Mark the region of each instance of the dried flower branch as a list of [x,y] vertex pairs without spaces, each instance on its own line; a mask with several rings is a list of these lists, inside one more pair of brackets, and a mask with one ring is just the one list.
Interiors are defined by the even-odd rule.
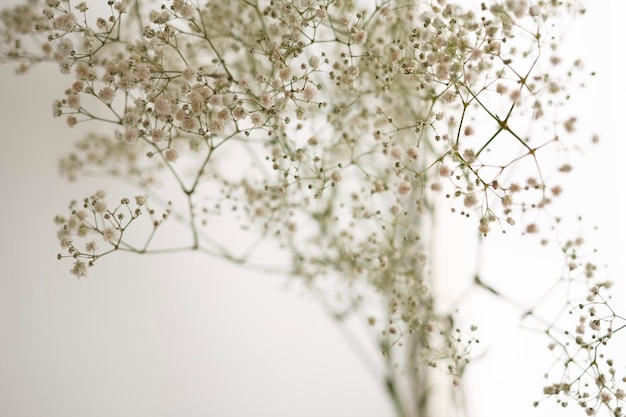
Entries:
[[[288,257],[277,264],[314,291],[337,319],[365,310],[374,340],[384,356],[385,383],[399,416],[427,415],[430,368],[441,368],[457,386],[477,340],[474,326],[456,325],[454,311],[442,311],[431,284],[429,239],[436,234],[433,219],[442,200],[454,214],[472,218],[480,235],[516,229],[532,235],[542,230],[537,218],[562,191],[558,181],[572,166],[547,159],[574,146],[570,139],[576,128],[576,116],[567,113],[568,87],[583,65],[558,56],[558,20],[585,11],[575,2],[537,1],[488,2],[475,7],[445,1],[241,0],[226,2],[171,0],[155,8],[151,2],[110,0],[106,9],[65,0],[32,0],[26,5],[3,10],[0,16],[0,61],[16,63],[21,74],[34,65],[53,62],[70,80],[63,96],[53,103],[53,116],[64,117],[69,127],[88,122],[111,127],[85,137],[60,164],[62,175],[71,180],[90,175],[103,175],[134,184],[142,193],[112,205],[101,191],[70,207],[70,215],[57,217],[63,258],[75,259],[70,273],[82,278],[100,257],[119,251],[146,253],[193,249],[239,263],[247,263],[259,239],[276,241]],[[548,330],[566,356],[565,369],[589,362],[575,379],[566,378],[546,388],[546,394],[562,397],[575,392],[581,405],[593,414],[602,403],[620,416],[623,394],[611,369],[601,370],[599,349],[619,328],[621,317],[612,311],[601,294],[608,285],[595,283],[581,309],[586,314],[574,346]],[[231,217],[239,222],[246,245],[233,246],[211,234],[216,221]],[[155,248],[152,239],[170,216],[183,225],[182,244]],[[402,375],[409,377],[410,395],[406,399],[398,387]],[[585,377],[595,374],[597,390],[590,393]],[[144,239],[130,232],[147,220]]]

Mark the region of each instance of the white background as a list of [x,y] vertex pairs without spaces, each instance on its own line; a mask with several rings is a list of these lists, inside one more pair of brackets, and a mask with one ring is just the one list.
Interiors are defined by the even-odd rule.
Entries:
[[[256,274],[195,254],[142,257],[122,255],[104,258],[87,279],[77,280],[69,275],[70,263],[55,260],[58,247],[53,215],[64,212],[70,199],[87,195],[99,186],[97,181],[68,185],[57,177],[57,161],[80,135],[80,129],[69,130],[62,119],[52,119],[51,100],[60,97],[67,83],[55,74],[56,68],[41,66],[23,77],[14,77],[12,68],[0,66],[0,231],[0,416],[43,416],[134,416],[353,416],[370,417],[392,415],[379,381],[373,381],[344,340],[341,331],[307,295],[287,289],[282,278]],[[588,82],[588,90],[576,98],[580,131],[600,133],[601,144],[586,150],[567,187],[562,201],[572,216],[582,214],[588,227],[599,226],[599,232],[589,237],[610,266],[606,274],[618,282],[617,296],[624,300],[622,235],[624,231],[621,160],[625,150],[623,129],[626,89],[621,70],[625,50],[622,20],[626,7],[622,1],[589,1],[588,14],[571,25],[565,45],[567,56],[582,56],[589,70],[599,74]],[[535,410],[530,404],[541,396],[542,375],[550,361],[545,348],[547,340],[518,327],[519,312],[477,290],[467,295],[464,310],[468,323],[477,321],[484,354],[471,368],[467,387],[469,407],[473,416],[556,416],[560,411],[547,402]],[[512,237],[504,251],[499,243],[482,258],[497,286],[528,300],[542,293],[549,284],[537,272],[554,267],[551,260]],[[446,240],[453,260],[442,258],[443,264],[457,266],[442,272],[466,282],[475,261],[475,249],[454,234]],[[626,340],[622,334],[614,342],[626,348]],[[570,408],[561,415],[573,415],[580,411]],[[581,142],[586,145],[590,137],[581,135]]]

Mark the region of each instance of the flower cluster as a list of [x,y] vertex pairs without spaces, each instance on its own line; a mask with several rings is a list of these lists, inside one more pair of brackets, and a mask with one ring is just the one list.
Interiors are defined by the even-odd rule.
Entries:
[[[169,211],[164,212],[160,217],[155,216],[155,211],[149,208],[147,204],[148,197],[144,195],[139,195],[134,198],[134,207],[129,198],[124,198],[113,208],[107,203],[104,191],[98,191],[93,195],[83,200],[82,205],[75,201],[70,204],[71,214],[66,218],[60,215],[55,218],[55,222],[60,226],[57,234],[61,247],[67,252],[58,254],[59,259],[69,257],[75,259],[74,265],[70,272],[78,278],[86,276],[89,267],[93,266],[97,259],[114,251],[123,250],[140,253],[145,252],[156,230],[169,216]],[[127,230],[141,215],[146,213],[150,216],[151,230],[147,239],[142,246],[133,246],[126,235]]]
[[566,258],[565,272],[563,280],[567,283],[570,293],[566,307],[562,311],[566,316],[559,315],[545,331],[551,339],[548,348],[554,353],[558,368],[544,376],[554,382],[544,386],[543,393],[565,407],[571,402],[575,403],[583,409],[587,415],[597,415],[602,408],[608,410],[611,416],[619,417],[624,415],[626,374],[623,370],[625,365],[621,352],[614,352],[608,343],[611,339],[624,336],[618,332],[626,328],[626,317],[620,316],[611,306],[611,297],[608,291],[614,283],[597,278],[597,265],[592,262],[589,254],[584,253],[584,238],[578,237],[565,242],[562,248]]
[[[0,61],[16,62],[22,74],[35,64],[51,62],[72,78],[63,96],[53,103],[53,116],[64,117],[70,127],[89,121],[111,126],[110,132],[87,135],[61,163],[61,172],[70,179],[96,173],[129,181],[151,196],[151,201],[171,201],[177,192],[184,208],[176,207],[175,216],[190,232],[191,242],[180,246],[244,263],[249,255],[212,238],[210,231],[221,216],[234,215],[251,242],[259,235],[274,239],[288,255],[287,270],[312,290],[317,291],[337,318],[374,306],[381,307],[367,317],[382,352],[390,358],[393,346],[406,346],[411,368],[443,365],[455,378],[460,376],[475,337],[460,338],[461,328],[451,324],[451,312],[442,312],[431,288],[429,240],[434,236],[433,219],[442,201],[454,213],[471,219],[484,237],[495,230],[535,233],[540,229],[531,212],[544,209],[562,191],[557,179],[571,170],[566,154],[577,117],[559,111],[570,95],[566,89],[583,65],[560,58],[553,21],[581,10],[575,3],[537,0],[492,2],[473,7],[448,1],[271,0],[216,2],[168,1],[153,10],[151,2],[111,0],[103,11],[85,2],[75,4],[66,0],[31,0],[29,5],[4,10],[0,16]],[[156,217],[141,194],[133,208],[127,198],[111,210],[98,192],[80,206],[73,202],[69,218],[59,218],[61,244],[76,261],[71,273],[81,277],[97,258],[117,250],[150,253],[153,233],[173,209],[168,206],[163,217]],[[149,213],[152,225],[143,245],[131,245],[123,236],[143,211]],[[392,375],[397,364],[389,360],[387,371]],[[93,238],[82,247],[76,240]]]

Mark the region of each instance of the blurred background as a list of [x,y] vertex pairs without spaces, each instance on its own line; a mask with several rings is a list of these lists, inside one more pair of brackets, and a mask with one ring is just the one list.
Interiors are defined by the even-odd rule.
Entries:
[[[342,330],[309,295],[287,285],[284,277],[261,274],[193,253],[138,257],[124,254],[103,258],[86,279],[76,280],[69,272],[72,263],[55,259],[59,248],[53,217],[66,211],[69,202],[110,184],[97,179],[68,184],[58,177],[57,162],[91,126],[67,129],[64,119],[52,119],[52,101],[61,96],[68,84],[52,66],[38,66],[24,76],[16,77],[12,66],[0,67],[0,415],[18,417],[41,416],[140,417],[173,416],[348,416],[373,417],[394,415],[379,381],[373,379],[348,345]],[[589,2],[586,15],[570,23],[561,55],[581,57],[595,77],[589,77],[586,90],[571,98],[579,116],[582,150],[559,204],[573,217],[582,215],[585,229],[599,228],[587,238],[598,251],[599,263],[608,267],[600,272],[616,282],[614,305],[626,308],[624,273],[622,161],[626,148],[623,130],[626,90],[620,66],[624,52],[623,18],[626,8],[624,1]],[[471,417],[583,415],[576,407],[562,410],[548,401],[533,409],[532,402],[541,398],[543,374],[552,363],[547,338],[519,326],[520,310],[476,289],[464,295],[461,307],[465,322],[479,324],[480,356],[470,367],[466,387],[467,404]],[[545,278],[553,269],[557,277],[561,265],[535,245],[513,234],[504,239],[496,237],[486,243],[479,261],[491,284],[529,302],[543,295],[553,282]],[[440,258],[438,272],[444,279],[441,295],[457,296],[455,279],[465,283],[476,267],[476,249],[459,237],[458,230],[472,230],[453,218],[442,231],[447,254],[457,254],[453,263]],[[613,343],[624,351],[626,337],[619,333]],[[600,136],[599,144],[588,147],[592,132]],[[562,302],[562,294],[556,293],[554,303]]]

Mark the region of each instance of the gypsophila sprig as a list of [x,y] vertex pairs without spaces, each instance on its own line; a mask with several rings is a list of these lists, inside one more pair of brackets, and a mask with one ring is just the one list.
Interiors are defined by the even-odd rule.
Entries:
[[593,262],[594,254],[586,249],[585,238],[578,236],[563,242],[561,250],[565,257],[563,276],[561,280],[568,288],[568,297],[566,305],[545,331],[551,340],[547,347],[555,356],[554,368],[544,375],[548,383],[543,389],[543,394],[554,399],[564,407],[577,405],[583,409],[586,415],[598,415],[607,410],[610,416],[623,417],[626,383],[625,363],[620,353],[612,350],[616,343],[613,339],[625,337],[622,332],[626,327],[626,317],[621,316],[611,305],[610,289],[613,283],[600,277],[597,265]]
[[[137,195],[132,202],[129,198],[122,198],[118,205],[112,206],[107,202],[104,191],[98,191],[93,195],[83,200],[82,205],[75,201],[70,204],[70,215],[66,217],[60,215],[55,218],[55,222],[60,226],[57,235],[64,252],[58,254],[58,258],[72,258],[76,260],[70,272],[79,278],[87,275],[88,267],[92,267],[99,258],[112,252],[121,250],[141,253],[146,251],[157,229],[169,216],[170,210],[166,210],[162,214],[157,216],[154,210],[149,208],[147,195]],[[126,234],[130,226],[138,220],[142,215],[148,215],[151,227],[151,231],[140,246],[131,243],[127,238]]]
[[[337,320],[362,314],[383,359],[385,387],[400,417],[428,415],[431,369],[443,370],[457,386],[477,341],[476,327],[457,321],[457,311],[442,308],[433,288],[431,241],[436,234],[434,217],[443,201],[451,213],[468,218],[483,237],[496,231],[535,234],[542,230],[536,219],[561,192],[560,177],[571,171],[566,151],[574,146],[577,115],[567,113],[568,88],[585,68],[579,61],[569,62],[558,55],[559,19],[584,11],[576,2],[536,1],[485,2],[475,7],[464,2],[396,0],[236,0],[227,2],[174,0],[161,3],[111,0],[105,9],[85,2],[31,0],[27,5],[4,10],[0,16],[0,61],[16,63],[19,74],[36,64],[51,63],[69,78],[66,90],[52,105],[53,116],[64,118],[69,127],[88,122],[110,127],[86,136],[60,164],[61,175],[73,181],[93,174],[115,178],[141,189],[137,196],[112,203],[100,192],[70,206],[70,215],[58,217],[61,258],[73,258],[72,274],[82,278],[100,257],[122,250],[139,254],[180,249],[196,250],[246,265],[259,239],[278,242],[287,262],[276,262],[315,294]],[[595,284],[582,310],[587,312],[580,344],[562,346],[575,364],[579,352],[593,352],[609,338],[617,317],[599,309],[609,308],[600,295],[606,285]],[[584,406],[595,411],[600,403],[620,408],[623,393],[595,362],[588,369],[603,379]],[[183,245],[154,249],[153,240],[164,220],[171,216],[182,226]],[[239,222],[241,238],[234,245],[215,238],[212,231],[225,217]],[[581,378],[547,388],[550,395],[584,391]],[[129,233],[143,219],[149,224],[143,239]],[[410,398],[404,398],[399,383],[405,376],[410,382]]]

